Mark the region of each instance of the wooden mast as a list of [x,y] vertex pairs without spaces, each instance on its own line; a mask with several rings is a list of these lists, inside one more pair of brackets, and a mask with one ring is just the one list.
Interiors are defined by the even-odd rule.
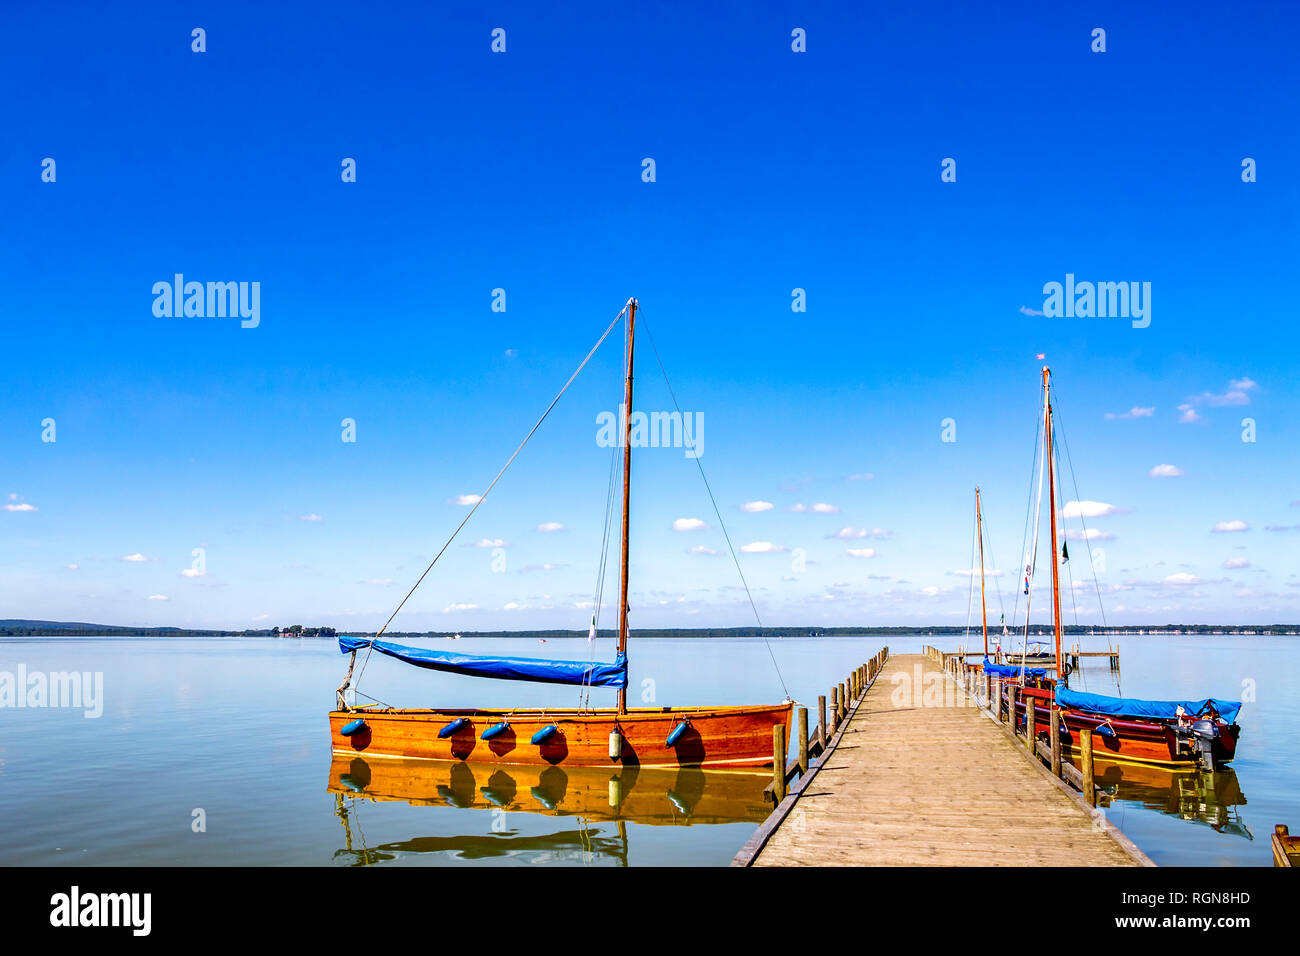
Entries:
[[[625,388],[624,417],[621,560],[621,569],[618,654],[626,656],[628,636],[628,617],[630,497],[631,423],[632,418],[633,384],[634,327],[637,304],[635,297],[628,301],[628,316],[626,346],[627,360]],[[618,712],[624,715],[627,711],[627,687],[618,689]]]
[[1052,558],[1052,585],[1056,675],[1058,680],[1064,681],[1062,669],[1061,652],[1061,620],[1059,578],[1059,561],[1055,502],[1053,438],[1049,382],[1049,368],[1045,365],[1042,370],[1045,408],[1044,444],[1049,483],[1049,505]]
[[984,553],[982,535],[982,519],[980,503],[980,488],[976,485],[977,533],[979,544],[982,626],[984,653],[986,659],[988,655],[987,626],[987,618],[985,594],[984,565]]

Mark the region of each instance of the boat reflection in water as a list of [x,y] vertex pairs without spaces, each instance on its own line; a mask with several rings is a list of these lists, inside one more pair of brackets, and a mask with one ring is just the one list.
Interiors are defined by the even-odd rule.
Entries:
[[[347,846],[334,855],[360,866],[387,861],[409,853],[450,853],[468,861],[523,853],[607,858],[625,866],[627,862],[627,823],[655,826],[681,826],[761,822],[771,812],[762,794],[769,777],[763,774],[701,770],[696,767],[661,769],[615,766],[608,768],[508,766],[423,760],[375,759],[335,754],[331,765],[328,791],[336,795],[336,811],[347,834]],[[497,814],[486,833],[423,837],[368,847],[355,824],[358,800],[488,811]],[[529,836],[505,827],[504,814],[517,812],[573,819],[574,827]],[[590,827],[590,823],[613,822],[614,827]]]
[[1225,767],[1215,772],[1197,771],[1173,771],[1145,765],[1121,763],[1097,760],[1094,765],[1095,783],[1110,793],[1112,799],[1134,802],[1151,809],[1195,823],[1203,824],[1223,834],[1254,839],[1236,808],[1247,804],[1234,771]]

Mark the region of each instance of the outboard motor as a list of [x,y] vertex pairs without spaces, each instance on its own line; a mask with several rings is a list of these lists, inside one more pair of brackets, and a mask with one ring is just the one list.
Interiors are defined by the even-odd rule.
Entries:
[[1219,735],[1217,723],[1211,719],[1203,717],[1194,721],[1191,728],[1193,745],[1197,753],[1202,769],[1213,772],[1215,767],[1214,745]]

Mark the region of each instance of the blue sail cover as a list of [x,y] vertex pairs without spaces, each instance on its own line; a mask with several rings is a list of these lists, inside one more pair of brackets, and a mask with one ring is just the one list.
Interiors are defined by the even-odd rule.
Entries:
[[619,654],[613,664],[575,661],[473,656],[412,647],[374,640],[340,636],[339,641],[341,652],[347,654],[373,645],[374,650],[422,668],[479,677],[490,677],[498,679],[621,688],[627,686],[627,663],[625,655]]
[[1204,711],[1207,705],[1211,705],[1228,724],[1234,723],[1241,707],[1241,703],[1210,698],[1182,701],[1156,701],[1117,697],[1074,691],[1058,686],[1055,694],[1058,705],[1087,712],[1115,716],[1140,717],[1173,720],[1177,715],[1177,707],[1182,706],[1188,717],[1196,717]]
[[982,665],[985,672],[993,676],[1004,677],[1018,677],[1023,674],[1029,677],[1043,677],[1046,673],[1045,668],[1035,668],[1016,665],[1001,665],[990,662],[986,657]]

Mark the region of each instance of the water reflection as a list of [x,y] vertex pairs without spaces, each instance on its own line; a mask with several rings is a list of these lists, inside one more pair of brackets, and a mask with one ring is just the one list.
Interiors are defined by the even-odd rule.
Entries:
[[1231,768],[1222,768],[1215,772],[1172,771],[1146,766],[1097,761],[1095,767],[1096,783],[1112,794],[1113,799],[1136,802],[1147,808],[1194,823],[1205,825],[1220,833],[1253,840],[1253,835],[1241,818],[1238,808],[1247,804],[1235,773]]
[[[468,861],[526,853],[534,862],[586,861],[596,856],[627,866],[628,823],[656,826],[684,826],[763,821],[770,810],[763,797],[766,775],[705,771],[698,768],[648,769],[635,767],[579,768],[478,765],[466,762],[416,761],[333,755],[328,790],[335,795],[335,811],[345,831],[346,846],[334,853],[336,860],[365,865],[389,861],[405,853],[450,853]],[[360,801],[404,802],[410,805],[489,811],[498,815],[490,828],[496,832],[416,838],[371,846],[366,842],[358,812]],[[505,828],[504,813],[519,812],[572,820],[573,826],[531,836]]]

